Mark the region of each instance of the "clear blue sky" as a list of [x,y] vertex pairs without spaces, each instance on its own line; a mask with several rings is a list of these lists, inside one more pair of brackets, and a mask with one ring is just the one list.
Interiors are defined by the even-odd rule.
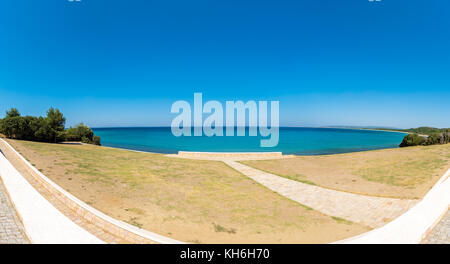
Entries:
[[82,121],[92,126],[154,126],[169,125],[173,117],[169,108],[176,99],[192,100],[194,92],[203,92],[204,100],[280,100],[280,125],[299,126],[352,125],[371,126],[410,127],[425,125],[450,128],[450,1],[438,0],[384,0],[372,3],[367,0],[227,1],[217,0],[213,1],[87,0],[72,2],[65,0],[6,0],[0,2],[0,118],[9,107],[18,107],[22,114],[43,115],[50,106],[58,107],[66,115],[69,126]]

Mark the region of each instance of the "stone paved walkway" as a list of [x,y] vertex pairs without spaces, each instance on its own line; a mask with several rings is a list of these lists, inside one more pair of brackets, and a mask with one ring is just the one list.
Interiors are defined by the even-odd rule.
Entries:
[[223,160],[226,164],[270,189],[288,198],[328,215],[338,217],[368,226],[374,228],[382,226],[388,222],[399,216],[417,203],[417,200],[395,199],[360,195],[351,193],[333,190],[317,186],[306,184],[261,171],[257,169],[247,166],[234,160]]
[[428,244],[450,244],[450,211],[447,211],[447,212],[442,219],[434,228],[428,235],[424,240],[423,243]]
[[18,217],[14,208],[11,203],[7,194],[4,185],[0,180],[0,244],[24,244],[29,242],[24,233],[23,226]]

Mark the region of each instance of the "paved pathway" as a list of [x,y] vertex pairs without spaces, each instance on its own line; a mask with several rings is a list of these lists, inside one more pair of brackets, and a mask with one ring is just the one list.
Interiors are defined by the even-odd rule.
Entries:
[[374,228],[382,226],[405,212],[419,201],[416,200],[396,199],[360,195],[346,192],[338,191],[312,185],[306,184],[261,171],[257,169],[247,166],[233,160],[223,160],[226,164],[270,189],[288,198],[310,207],[325,214],[342,218]]
[[447,212],[442,219],[434,228],[424,240],[423,243],[430,244],[450,244],[450,211],[447,211]]
[[12,205],[7,194],[4,185],[0,180],[0,244],[22,244],[29,243],[28,240],[24,234],[23,226],[18,217],[15,210]]

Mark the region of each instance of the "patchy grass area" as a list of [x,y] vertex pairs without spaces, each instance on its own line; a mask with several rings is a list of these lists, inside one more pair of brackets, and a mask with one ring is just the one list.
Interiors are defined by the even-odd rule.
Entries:
[[391,149],[332,155],[314,156],[297,156],[293,158],[275,160],[243,161],[244,164],[297,181],[321,186],[334,189],[370,195],[406,198],[422,198],[434,184],[450,167],[450,144],[442,145],[425,146]]
[[111,216],[142,228],[186,242],[199,243],[321,243],[334,241],[368,231],[367,227],[352,223],[339,221],[281,196],[269,190],[220,162],[171,158],[160,154],[142,153],[89,145],[48,144],[24,141],[8,140],[14,147],[48,177],[83,201]]

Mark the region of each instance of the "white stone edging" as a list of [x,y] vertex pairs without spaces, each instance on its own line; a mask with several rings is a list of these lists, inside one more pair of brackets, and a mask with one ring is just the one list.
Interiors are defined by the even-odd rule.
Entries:
[[[184,242],[179,241],[142,229],[136,227],[122,221],[113,218],[107,215],[88,205],[71,194],[52,181],[43,174],[33,166],[6,141],[1,139],[13,152],[43,180],[69,199],[85,210],[107,222],[116,226],[117,227],[142,237],[162,244],[183,244]],[[31,185],[29,186],[34,189]]]
[[382,227],[373,230],[358,236],[335,242],[339,244],[417,244],[421,242],[441,219],[448,210],[450,203],[450,168],[425,196],[423,199],[412,208],[397,218]]
[[227,160],[257,160],[274,159],[278,159],[290,157],[290,155],[283,155],[282,152],[204,152],[182,151],[178,151],[178,154],[165,154],[169,157],[182,158],[192,159],[207,160],[216,160],[220,161]]

